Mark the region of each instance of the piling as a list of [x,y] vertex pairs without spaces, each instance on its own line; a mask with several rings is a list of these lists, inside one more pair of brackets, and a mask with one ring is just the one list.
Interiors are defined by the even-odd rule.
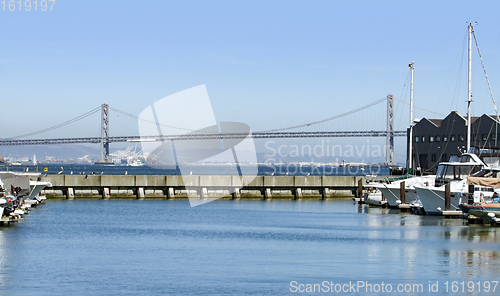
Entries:
[[136,189],[137,191],[136,196],[137,194],[137,199],[142,200],[146,199],[145,198],[144,188],[142,187],[140,187]]
[[240,188],[235,188],[232,194],[232,199],[235,200],[239,200],[241,199],[241,195]]
[[297,188],[295,189],[294,200],[298,200],[302,199],[302,190],[301,188]]
[[326,200],[328,198],[329,194],[329,189],[327,188],[322,188],[321,193],[321,198],[322,200]]
[[108,187],[104,187],[102,190],[102,199],[109,200],[110,198],[110,191]]
[[405,181],[402,181],[400,184],[400,190],[401,204],[405,204],[406,203],[405,192],[406,187],[405,186]]
[[450,189],[450,185],[448,182],[445,186],[445,211],[450,211],[451,207],[451,198]]
[[264,196],[264,200],[272,200],[272,193],[270,188],[266,188],[265,191]]
[[363,179],[359,179],[357,184],[358,184],[357,192],[357,196],[360,200],[360,202],[363,196]]
[[70,187],[68,189],[67,187],[66,194],[66,199],[71,200],[75,199],[74,198],[74,189]]
[[474,202],[474,185],[469,185],[468,188],[468,202],[466,203],[470,204],[473,204]]
[[175,198],[175,191],[173,187],[169,187],[166,191],[167,192],[166,197],[166,198],[170,200],[174,200]]

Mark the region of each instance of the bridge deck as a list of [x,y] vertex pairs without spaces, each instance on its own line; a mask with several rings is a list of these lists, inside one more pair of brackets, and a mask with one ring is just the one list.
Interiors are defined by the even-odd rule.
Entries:
[[[105,138],[104,141],[109,143],[118,142],[130,142],[153,141],[180,140],[218,139],[234,139],[250,137],[257,139],[280,138],[310,138],[333,137],[387,137],[388,131],[338,131],[336,132],[257,132],[250,135],[244,133],[222,134],[190,134],[174,135],[152,136],[143,137],[139,136],[131,136],[109,137]],[[67,138],[45,139],[0,139],[0,146],[27,145],[62,144],[68,144],[91,143],[96,144],[101,142],[104,138],[98,137],[84,137],[82,138]],[[392,136],[406,136],[406,131],[394,131]]]

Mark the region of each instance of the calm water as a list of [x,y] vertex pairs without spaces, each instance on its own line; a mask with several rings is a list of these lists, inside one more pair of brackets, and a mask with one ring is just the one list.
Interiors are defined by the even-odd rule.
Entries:
[[[320,201],[217,201],[193,208],[189,207],[188,201],[88,200],[52,201],[34,210],[20,223],[0,229],[0,293],[4,295],[269,295],[298,294],[290,292],[302,284],[320,284],[325,281],[343,285],[362,280],[372,285],[391,284],[394,295],[428,295],[429,282],[439,284],[437,296],[463,294],[451,292],[451,283],[465,281],[465,290],[469,281],[483,285],[485,281],[500,280],[500,228],[479,226],[463,226],[462,220],[457,220],[393,213],[388,210],[359,207],[350,200]],[[394,293],[398,284],[421,284],[425,293]],[[367,293],[362,287],[357,294],[351,289],[352,295],[384,294],[388,293]],[[499,295],[500,287],[496,287],[496,292],[485,294]],[[449,281],[449,292],[445,291],[445,281]],[[471,294],[484,295],[484,290]]]

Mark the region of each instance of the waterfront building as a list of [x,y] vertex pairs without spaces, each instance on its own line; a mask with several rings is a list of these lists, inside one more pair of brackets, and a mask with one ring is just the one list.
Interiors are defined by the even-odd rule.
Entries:
[[[417,169],[419,168],[423,171],[436,171],[439,162],[448,161],[452,155],[459,155],[466,150],[467,144],[467,119],[456,111],[452,111],[448,116],[443,119],[431,119],[423,118],[413,125],[413,168]],[[497,165],[499,164],[498,152],[500,151],[500,123],[496,120],[496,116],[492,116],[485,114],[480,117],[472,117],[471,124],[471,147],[477,148],[480,152],[480,157],[487,163]]]

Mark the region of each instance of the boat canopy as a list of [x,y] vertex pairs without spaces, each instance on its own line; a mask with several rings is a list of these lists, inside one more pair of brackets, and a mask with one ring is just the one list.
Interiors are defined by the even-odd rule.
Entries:
[[500,178],[491,178],[477,177],[473,177],[469,176],[467,179],[467,184],[470,185],[476,185],[485,186],[489,187],[500,188]]

